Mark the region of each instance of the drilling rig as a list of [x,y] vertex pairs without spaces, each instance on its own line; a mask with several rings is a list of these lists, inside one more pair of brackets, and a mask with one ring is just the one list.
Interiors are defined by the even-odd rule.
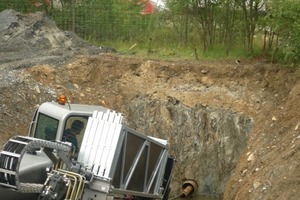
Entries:
[[[168,199],[170,182],[174,161],[169,155],[168,141],[162,139],[145,135],[124,125],[122,114],[104,107],[78,104],[70,104],[65,96],[60,96],[56,101],[42,103],[35,111],[29,129],[28,136],[17,135],[8,140],[1,149],[0,156],[0,195],[6,200],[68,200],[82,200],[129,199]],[[65,139],[64,133],[71,127],[74,121],[82,121],[82,131],[76,135],[76,144],[78,141],[78,151],[73,143]]]

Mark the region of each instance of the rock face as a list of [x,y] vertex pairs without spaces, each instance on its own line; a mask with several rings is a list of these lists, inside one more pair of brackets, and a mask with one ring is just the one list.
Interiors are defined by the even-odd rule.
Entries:
[[[220,108],[205,106],[200,104],[190,107],[181,104],[179,100],[170,98],[166,101],[152,101],[146,98],[134,101],[129,108],[129,115],[130,125],[146,133],[154,134],[156,137],[167,138],[170,143],[171,154],[177,161],[172,180],[180,184],[184,178],[197,180],[199,193],[212,196],[221,197],[224,191],[225,185],[246,145],[253,123],[253,119],[245,114],[233,112],[233,111]],[[180,194],[177,187],[172,190]]]

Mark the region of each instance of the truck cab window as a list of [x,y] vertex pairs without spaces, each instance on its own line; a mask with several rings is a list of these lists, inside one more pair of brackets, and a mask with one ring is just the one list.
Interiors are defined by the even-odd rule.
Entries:
[[48,116],[41,113],[40,112],[37,120],[37,124],[34,137],[36,138],[43,139],[51,141],[56,139],[56,135],[59,121],[58,120]]
[[66,122],[63,135],[62,137],[62,141],[66,142],[70,142],[72,145],[72,151],[76,154],[78,153],[80,148],[83,137],[85,130],[88,118],[85,116],[70,116],[66,121]]

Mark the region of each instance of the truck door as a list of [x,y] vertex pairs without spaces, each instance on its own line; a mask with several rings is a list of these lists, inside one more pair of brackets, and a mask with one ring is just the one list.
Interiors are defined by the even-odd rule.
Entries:
[[61,141],[68,142],[70,142],[72,145],[72,149],[73,153],[77,155],[79,151],[82,141],[86,127],[88,119],[88,116],[69,116],[66,121],[64,128],[64,131],[62,136]]

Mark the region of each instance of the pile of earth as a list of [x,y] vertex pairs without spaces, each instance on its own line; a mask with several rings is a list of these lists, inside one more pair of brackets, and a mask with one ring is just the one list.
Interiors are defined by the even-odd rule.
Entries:
[[[9,10],[0,13],[0,122],[1,126],[0,139],[1,144],[14,135],[26,135],[34,109],[40,104],[46,101],[51,101],[60,93],[66,94],[71,102],[101,105],[122,112],[130,127],[155,136],[170,139],[170,150],[178,161],[174,170],[173,187],[177,188],[185,174],[183,165],[198,166],[189,168],[196,176],[212,176],[198,169],[217,168],[221,170],[220,179],[210,184],[211,179],[198,180],[199,186],[198,194],[204,194],[230,200],[265,199],[300,199],[300,171],[300,82],[298,69],[286,68],[269,64],[262,60],[244,60],[238,65],[232,60],[212,61],[152,60],[115,54],[104,54],[101,48],[89,45],[72,33],[60,31],[51,20],[40,13],[25,15]],[[198,133],[183,128],[190,127],[201,128],[199,124],[190,122],[197,121],[197,116],[188,111],[196,108],[218,109],[247,116],[253,120],[252,128],[244,149],[234,163],[226,167],[222,162],[210,162],[216,159],[208,155],[223,155],[219,148],[207,153],[205,160],[199,158],[196,151],[187,156],[184,151],[206,144],[194,142],[199,139]],[[206,141],[221,145],[219,134],[209,135]],[[209,129],[216,129],[216,134],[222,128],[209,124],[209,120],[203,123]],[[223,187],[212,187],[215,183],[223,184]],[[224,117],[220,121],[227,121]],[[240,138],[236,135],[237,142]],[[172,195],[176,194],[176,188]]]
[[5,10],[0,13],[0,60],[0,67],[1,69],[9,67],[15,69],[35,65],[41,63],[45,64],[58,65],[62,64],[73,58],[77,55],[81,55],[86,54],[91,55],[93,54],[104,53],[108,51],[114,51],[114,49],[108,48],[103,48],[91,45],[87,43],[72,32],[62,31],[58,29],[54,21],[49,19],[45,14],[41,12],[24,15],[12,10]]

